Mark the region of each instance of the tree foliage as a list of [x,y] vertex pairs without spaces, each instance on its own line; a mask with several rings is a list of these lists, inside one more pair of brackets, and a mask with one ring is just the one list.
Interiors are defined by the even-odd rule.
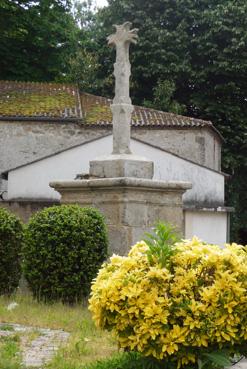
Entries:
[[128,20],[133,22],[133,26],[139,28],[139,42],[131,56],[132,68],[132,95],[136,103],[148,105],[159,109],[171,111],[205,119],[212,120],[226,139],[223,154],[223,169],[232,175],[228,188],[228,204],[236,207],[235,219],[238,219],[233,236],[238,241],[247,242],[247,239],[241,239],[246,222],[246,184],[242,177],[247,174],[247,151],[246,147],[247,123],[247,2],[243,0],[195,0],[109,0],[109,7],[102,9],[98,16],[98,28],[99,62],[103,64],[103,68],[106,75],[111,73],[112,63],[114,52],[111,60],[107,59],[105,45],[105,36],[112,32],[112,25]]
[[0,79],[35,81],[53,81],[66,73],[67,67],[67,61],[71,54],[75,50],[77,30],[76,24],[70,12],[70,2],[67,0],[0,0]]
[[64,80],[70,82],[77,83],[79,87],[82,91],[88,92],[88,93],[97,91],[99,88],[99,81],[95,77],[101,65],[98,63],[97,56],[93,53],[88,52],[87,50],[79,46],[76,52],[69,60],[68,67],[68,74]]

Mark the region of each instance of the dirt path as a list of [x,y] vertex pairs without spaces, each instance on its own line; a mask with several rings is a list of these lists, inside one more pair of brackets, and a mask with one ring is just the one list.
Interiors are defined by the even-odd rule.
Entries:
[[[29,367],[37,368],[41,369],[44,364],[50,361],[60,346],[66,342],[69,337],[69,333],[65,332],[61,330],[55,330],[33,327],[16,324],[12,324],[0,323],[0,336],[10,336],[14,334],[20,333],[21,339],[22,361],[23,365],[28,368]],[[247,369],[247,359],[243,359],[228,369]]]
[[20,334],[21,340],[22,363],[27,367],[41,368],[44,364],[50,361],[60,346],[66,342],[69,337],[69,333],[65,332],[61,330],[55,330],[33,327],[25,326],[17,324],[12,324],[0,323],[0,336],[10,336],[16,334]]

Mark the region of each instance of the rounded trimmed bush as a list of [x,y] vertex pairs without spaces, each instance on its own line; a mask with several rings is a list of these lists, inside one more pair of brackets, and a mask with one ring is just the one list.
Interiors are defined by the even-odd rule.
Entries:
[[30,220],[27,226],[26,239],[23,255],[24,255],[24,274],[32,291],[35,298],[45,301],[52,301],[61,299],[63,302],[72,303],[79,301],[89,293],[91,281],[96,276],[98,269],[107,256],[107,249],[108,241],[105,223],[103,217],[98,210],[91,208],[82,208],[77,205],[63,205],[47,208],[35,214]]
[[206,244],[195,237],[191,240],[183,240],[171,245],[164,243],[165,238],[163,233],[155,232],[160,237],[152,236],[153,244],[149,240],[138,242],[125,257],[113,255],[108,263],[104,264],[93,284],[89,308],[95,321],[99,327],[114,331],[118,339],[119,347],[128,351],[136,351],[165,368],[176,368],[185,367],[191,369],[199,368],[198,362],[207,369],[222,368],[230,365],[229,358],[246,352],[247,336],[247,257],[246,248],[235,243],[228,245],[223,249],[216,245]]
[[23,226],[19,218],[9,212],[5,208],[0,208],[0,295],[9,295],[15,291],[18,286],[21,275],[21,252],[23,237]]

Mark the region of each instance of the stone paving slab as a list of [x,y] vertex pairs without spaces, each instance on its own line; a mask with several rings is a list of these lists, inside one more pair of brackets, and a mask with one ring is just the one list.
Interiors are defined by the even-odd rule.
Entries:
[[[22,360],[22,364],[27,367],[40,368],[46,363],[50,361],[60,346],[68,340],[70,334],[61,330],[43,329],[45,328],[32,327],[16,324],[12,324],[0,323],[0,336],[9,336],[13,335],[17,333],[23,333],[23,336],[21,336]],[[33,332],[38,335],[30,343],[28,340],[28,334]],[[9,330],[5,328],[9,326]]]

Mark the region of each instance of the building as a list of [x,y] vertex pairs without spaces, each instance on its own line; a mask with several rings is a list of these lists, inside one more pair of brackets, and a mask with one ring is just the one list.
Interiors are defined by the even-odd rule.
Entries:
[[[2,175],[0,191],[9,191],[1,197],[8,201],[1,201],[0,206],[9,207],[27,219],[32,212],[42,207],[59,201],[59,196],[48,185],[51,180],[60,179],[74,179],[77,174],[88,171],[88,162],[100,154],[108,154],[111,147],[111,122],[110,99],[79,92],[76,86],[72,85],[37,83],[24,83],[0,81],[0,171]],[[223,138],[211,122],[135,106],[132,116],[132,139],[131,143],[133,152],[147,157],[153,160],[155,165],[155,178],[166,180],[183,180],[192,182],[193,188],[184,195],[185,227],[185,236],[190,237],[195,233],[210,242],[224,243],[227,239],[229,226],[229,212],[224,203],[224,188],[225,174],[221,173],[221,149]]]

